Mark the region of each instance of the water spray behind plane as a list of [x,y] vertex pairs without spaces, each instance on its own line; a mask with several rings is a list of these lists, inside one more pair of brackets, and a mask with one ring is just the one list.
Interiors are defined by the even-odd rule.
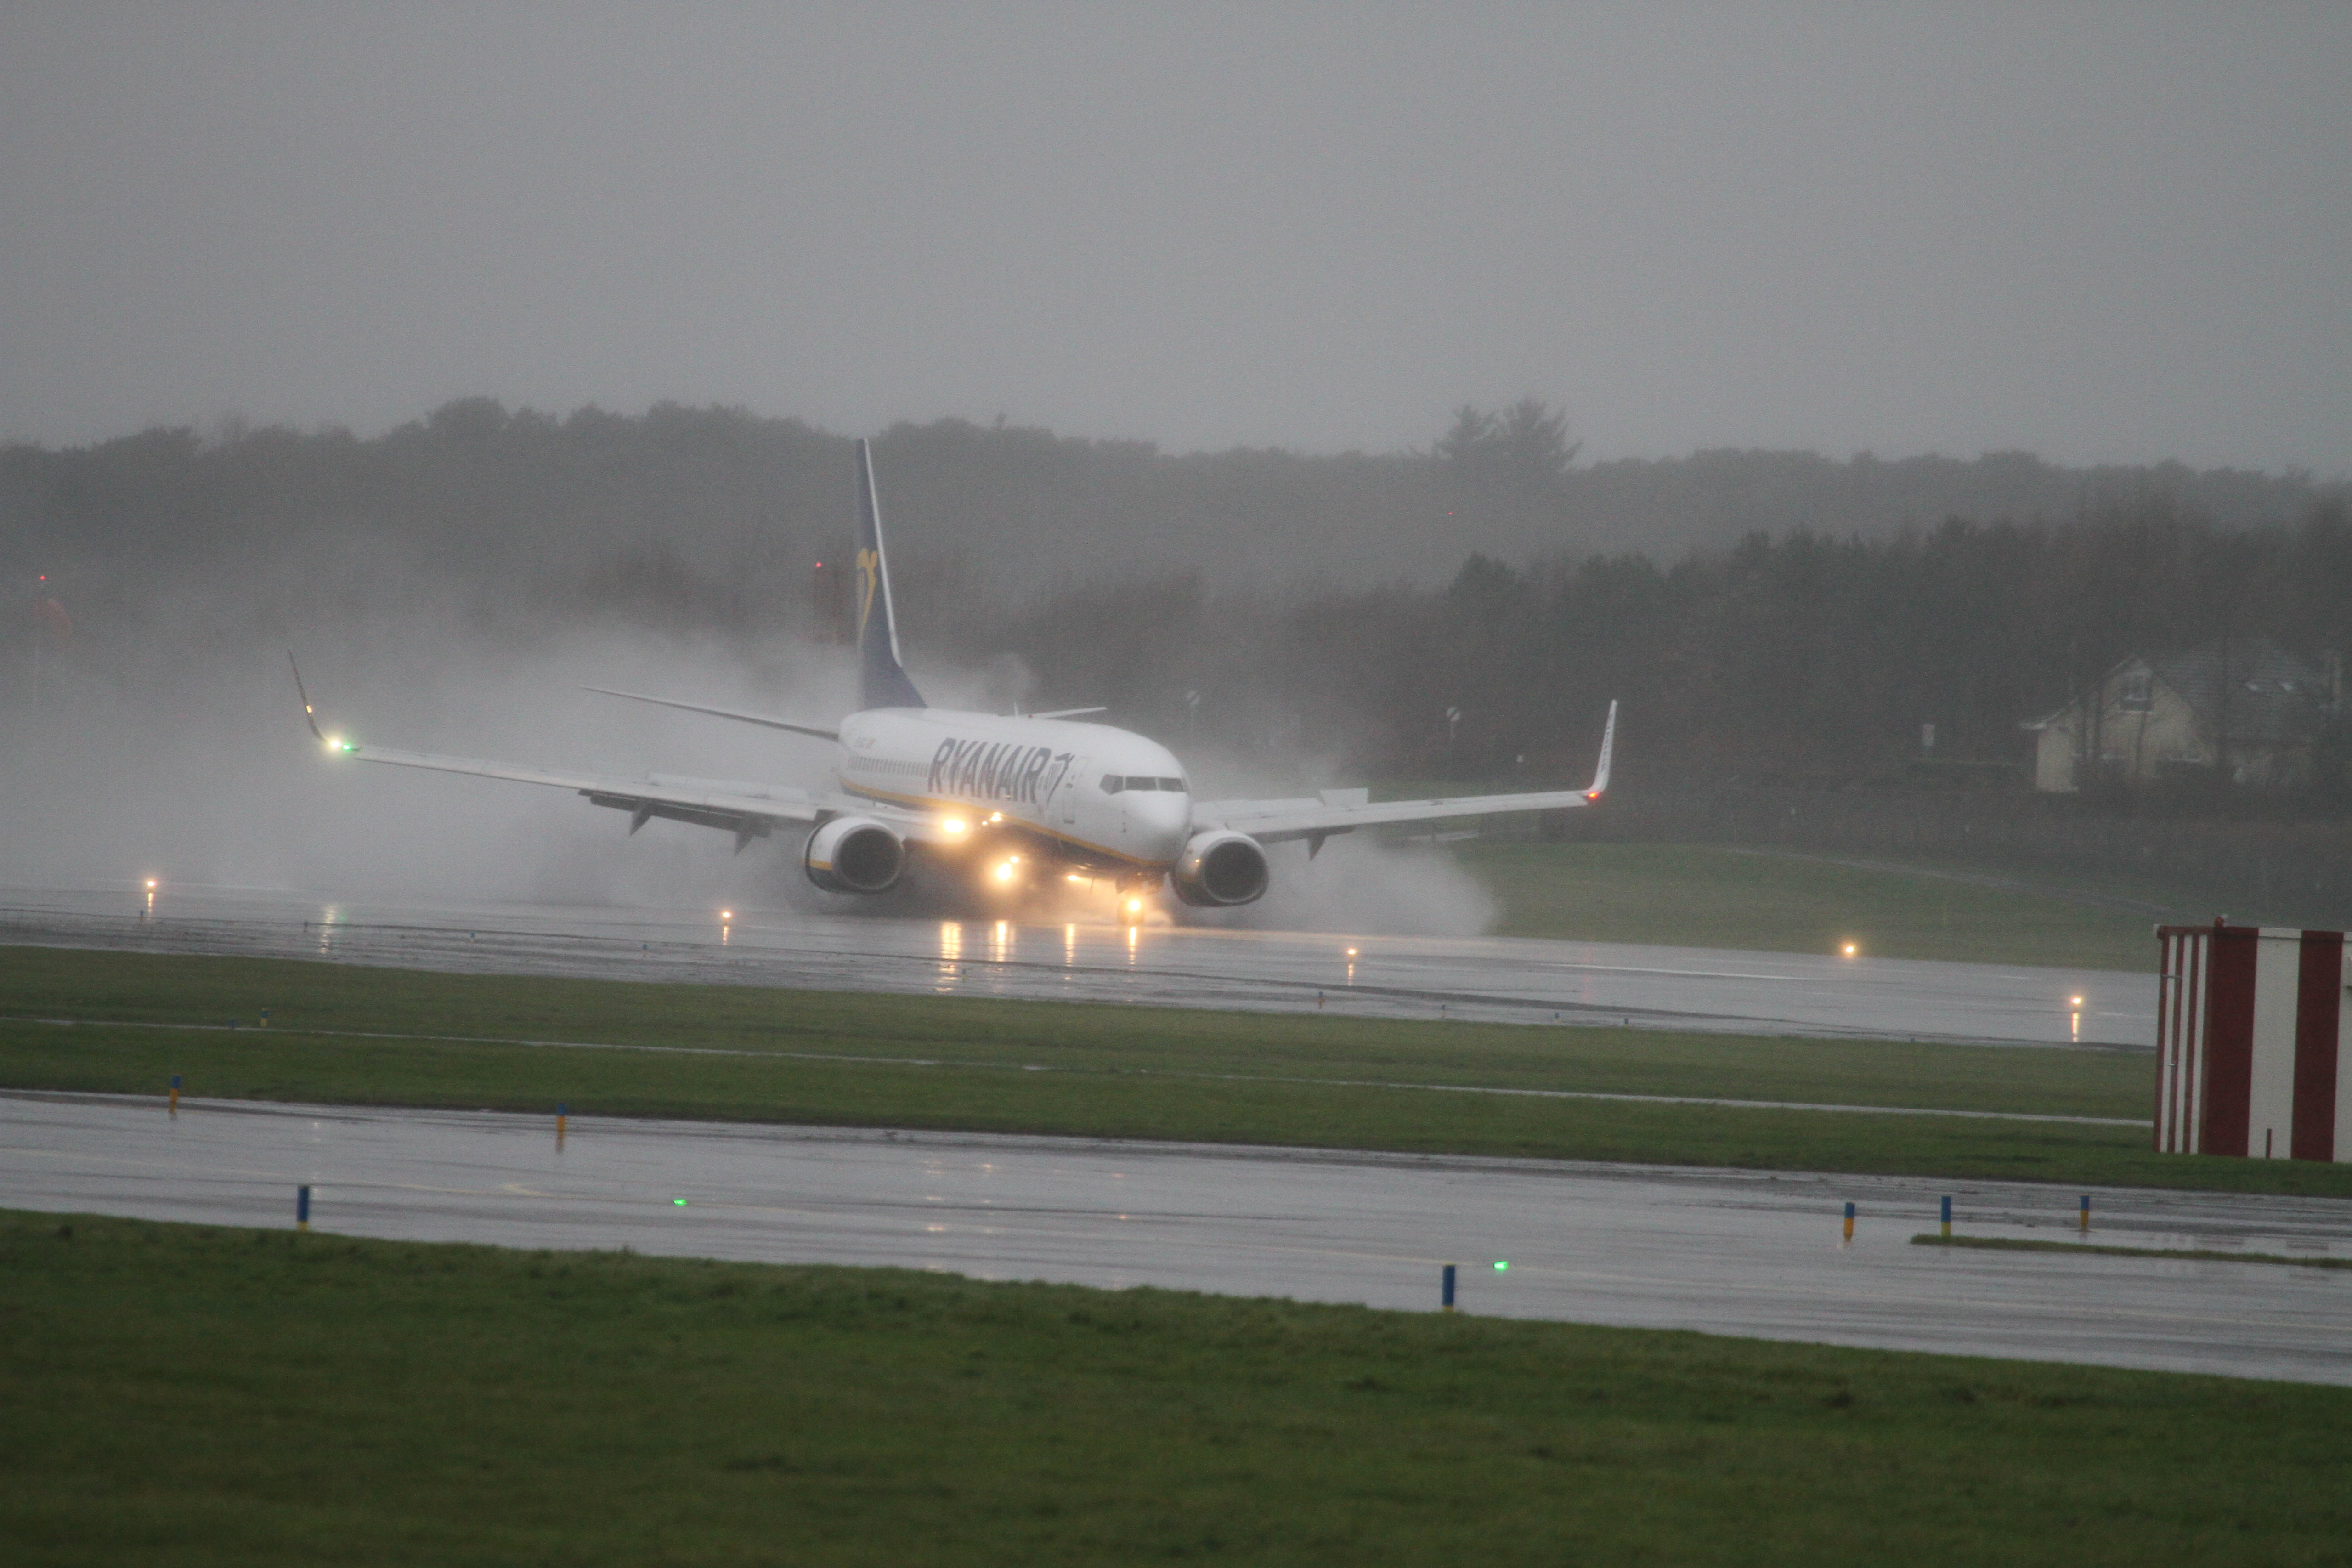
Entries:
[[574,791],[594,805],[628,813],[632,835],[656,817],[731,832],[737,851],[782,827],[808,828],[800,858],[810,880],[830,891],[876,895],[897,886],[915,855],[961,866],[969,877],[1014,883],[1056,875],[1112,880],[1131,917],[1163,883],[1181,902],[1203,909],[1250,904],[1266,892],[1272,873],[1265,845],[1305,839],[1311,858],[1328,837],[1379,825],[1589,806],[1608,788],[1617,705],[1611,703],[1593,781],[1586,789],[1372,803],[1364,790],[1326,791],[1312,798],[1197,801],[1181,763],[1157,741],[1080,717],[1101,709],[1007,716],[929,708],[907,675],[899,650],[870,449],[862,439],[856,451],[857,550],[853,601],[862,706],[832,727],[604,688],[591,690],[833,742],[837,747],[830,789],[652,774],[632,779],[396,750],[326,735],[302,690],[306,721],[331,757],[496,778]]

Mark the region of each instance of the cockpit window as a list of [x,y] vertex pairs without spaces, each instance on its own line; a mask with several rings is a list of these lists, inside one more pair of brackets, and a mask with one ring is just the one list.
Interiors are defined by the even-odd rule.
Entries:
[[1100,787],[1104,794],[1117,794],[1126,787],[1127,782],[1119,775],[1104,775],[1100,783]]
[[1159,781],[1154,777],[1131,775],[1125,778],[1125,788],[1129,791],[1151,791],[1159,788]]
[[1181,778],[1162,777],[1157,780],[1159,788],[1164,791],[1175,793],[1185,793],[1185,784]]

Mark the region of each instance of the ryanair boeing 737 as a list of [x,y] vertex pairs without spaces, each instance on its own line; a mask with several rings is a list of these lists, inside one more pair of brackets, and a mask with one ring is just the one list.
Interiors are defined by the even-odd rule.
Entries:
[[1007,883],[1061,874],[1115,881],[1130,915],[1164,881],[1181,901],[1201,908],[1248,904],[1265,894],[1271,877],[1265,845],[1305,839],[1311,858],[1328,837],[1385,824],[1589,806],[1607,789],[1617,707],[1612,702],[1591,785],[1582,790],[1371,803],[1364,790],[1324,791],[1315,798],[1196,801],[1182,766],[1168,749],[1142,735],[1076,719],[1099,708],[1015,717],[932,709],[917,691],[901,663],[869,447],[860,440],[856,459],[859,539],[855,590],[863,707],[829,729],[666,698],[591,690],[837,742],[832,787],[816,789],[654,774],[632,780],[383,748],[324,735],[303,692],[310,729],[333,757],[501,779],[574,791],[594,805],[627,813],[632,835],[656,817],[731,832],[738,850],[782,828],[808,828],[801,863],[817,887],[842,893],[880,894],[900,882],[912,848]]

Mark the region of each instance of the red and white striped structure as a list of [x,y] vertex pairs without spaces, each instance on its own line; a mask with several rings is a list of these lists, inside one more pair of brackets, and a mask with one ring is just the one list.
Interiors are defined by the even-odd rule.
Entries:
[[2156,1147],[2161,1152],[2352,1162],[2352,1008],[2344,1005],[2352,975],[2344,932],[2226,926],[2217,921],[2212,926],[2158,928],[2163,958],[2159,999]]

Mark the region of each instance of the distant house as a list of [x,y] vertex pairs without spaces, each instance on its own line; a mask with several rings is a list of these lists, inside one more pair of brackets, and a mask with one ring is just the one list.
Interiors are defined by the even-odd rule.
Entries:
[[2314,739],[2336,713],[2340,698],[2340,665],[2323,671],[2264,638],[2246,638],[2163,657],[2126,658],[2113,668],[2092,691],[2025,728],[2038,732],[2034,786],[2045,792],[2074,792],[2093,782],[2135,785],[2199,778],[2259,786],[2290,786],[2310,780]]

